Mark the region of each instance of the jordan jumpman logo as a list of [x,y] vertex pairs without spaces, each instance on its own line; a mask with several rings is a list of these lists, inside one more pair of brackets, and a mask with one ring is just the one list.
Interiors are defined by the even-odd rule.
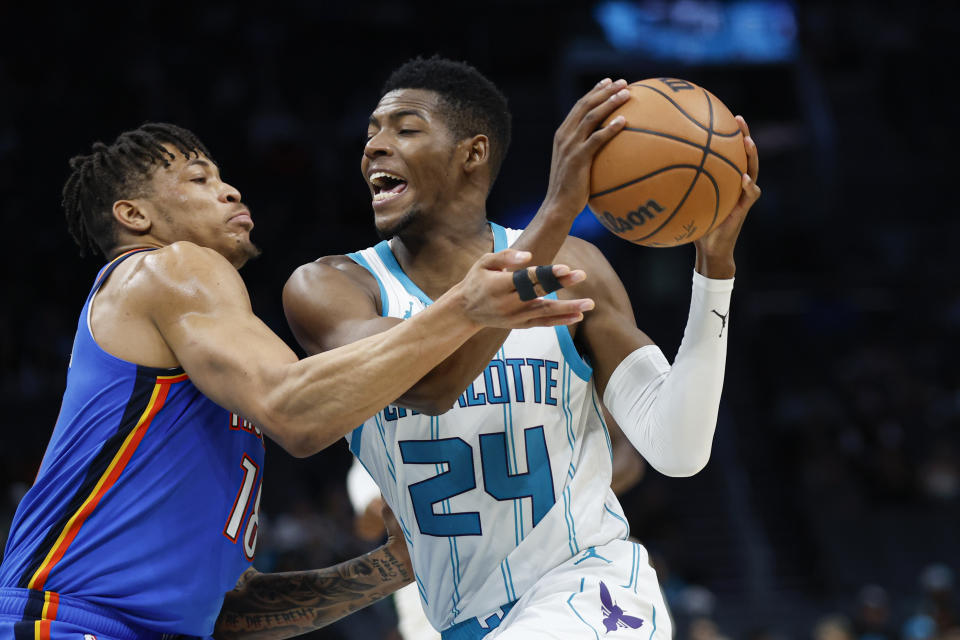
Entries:
[[575,562],[574,565],[577,565],[586,560],[590,558],[597,558],[603,560],[608,563],[612,562],[596,553],[595,548],[592,546],[584,551],[584,556]]
[[717,337],[722,337],[722,333],[727,321],[727,316],[729,315],[729,311],[725,314],[721,315],[718,311],[712,309],[712,312],[720,318],[722,322],[720,333]]

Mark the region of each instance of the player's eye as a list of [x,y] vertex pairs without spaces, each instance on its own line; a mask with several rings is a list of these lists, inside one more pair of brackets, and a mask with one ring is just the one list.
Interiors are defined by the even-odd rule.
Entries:
[[206,183],[207,179],[206,177],[202,176],[200,177],[192,178],[190,181],[195,183],[202,184]]
[[417,133],[419,132],[419,130],[413,129],[400,129],[398,133],[402,135],[407,135]]

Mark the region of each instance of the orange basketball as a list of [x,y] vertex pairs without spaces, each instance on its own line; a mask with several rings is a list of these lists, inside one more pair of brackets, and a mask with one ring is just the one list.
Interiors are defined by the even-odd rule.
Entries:
[[589,206],[599,221],[611,232],[634,243],[656,247],[675,246],[693,241],[721,223],[729,214],[741,194],[741,176],[748,169],[742,134],[734,117],[726,106],[708,91],[688,81],[669,78],[653,78],[628,85],[631,97],[606,120],[622,114],[626,119],[625,128],[599,151],[592,166]]

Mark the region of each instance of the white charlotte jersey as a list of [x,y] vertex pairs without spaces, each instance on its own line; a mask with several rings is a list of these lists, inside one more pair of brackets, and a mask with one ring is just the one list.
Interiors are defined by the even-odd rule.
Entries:
[[[476,378],[447,413],[433,417],[395,406],[387,407],[346,437],[351,449],[374,478],[401,523],[411,555],[421,598],[430,622],[440,630],[467,619],[482,616],[518,599],[544,574],[586,549],[628,536],[628,525],[611,487],[612,449],[593,385],[591,367],[578,355],[567,327],[514,330],[482,374]],[[386,241],[348,256],[371,272],[379,283],[383,316],[410,318],[432,302],[401,269]],[[497,252],[516,240],[520,232],[491,224]]]

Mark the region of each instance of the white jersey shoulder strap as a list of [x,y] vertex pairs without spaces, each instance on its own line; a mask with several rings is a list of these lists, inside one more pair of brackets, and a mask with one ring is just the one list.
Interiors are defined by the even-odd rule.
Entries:
[[[383,241],[374,246],[347,254],[348,257],[369,271],[377,282],[380,289],[381,307],[381,315],[385,317],[408,318],[434,302],[407,275],[396,260],[388,241]],[[520,236],[521,230],[507,229],[491,221],[490,225],[494,238],[494,252],[507,248]]]

